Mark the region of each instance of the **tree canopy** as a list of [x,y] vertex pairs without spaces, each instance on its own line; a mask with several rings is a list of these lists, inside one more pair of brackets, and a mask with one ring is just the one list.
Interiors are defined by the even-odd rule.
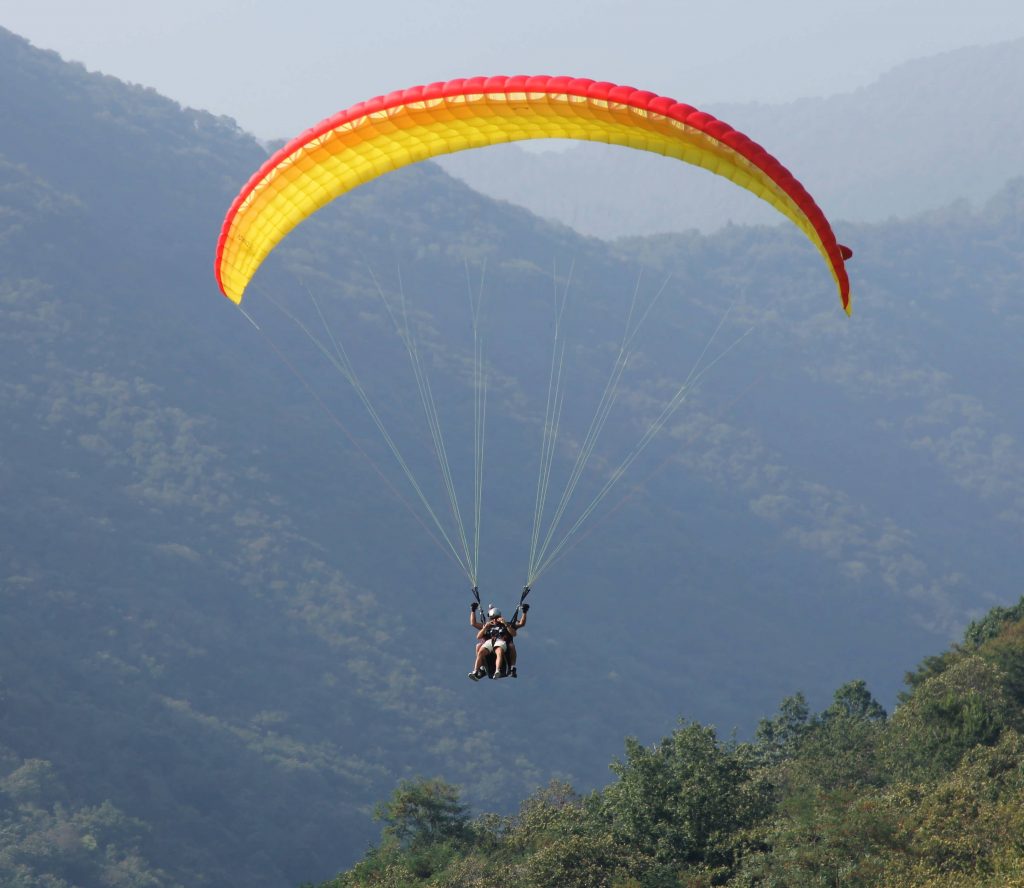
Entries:
[[969,885],[991,887],[1024,884],[1024,710],[1017,683],[1024,664],[1024,599],[1014,608],[998,608],[967,628],[962,643],[926,661],[907,677],[908,692],[890,717],[860,679],[842,685],[827,708],[813,713],[801,693],[785,698],[775,716],[763,720],[752,743],[720,739],[713,728],[688,721],[651,746],[627,739],[624,757],[610,766],[616,778],[606,788],[581,797],[566,784],[552,783],[526,799],[515,816],[485,814],[471,819],[460,804],[458,787],[435,780],[404,781],[380,810],[386,822],[381,842],[355,867],[320,888],[499,885],[508,888],[700,888],[706,886],[820,888],[837,885],[870,888]]

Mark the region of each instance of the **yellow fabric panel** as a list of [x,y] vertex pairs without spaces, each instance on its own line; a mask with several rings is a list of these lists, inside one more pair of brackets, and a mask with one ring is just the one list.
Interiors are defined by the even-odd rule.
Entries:
[[662,115],[603,100],[545,94],[536,99],[518,94],[496,94],[421,101],[352,120],[306,144],[272,169],[241,204],[231,224],[222,254],[221,279],[226,294],[237,303],[264,257],[298,224],[328,202],[378,175],[428,157],[504,142],[544,138],[565,138],[603,142],[650,151],[702,167],[730,180],[768,202],[800,228],[829,263],[825,248],[811,223],[797,205],[765,172],[715,138]]

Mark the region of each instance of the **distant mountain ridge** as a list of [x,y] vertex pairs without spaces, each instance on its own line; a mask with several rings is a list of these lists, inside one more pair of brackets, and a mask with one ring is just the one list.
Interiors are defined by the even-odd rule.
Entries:
[[[1024,117],[1024,39],[989,46],[971,47],[909,62],[855,92],[776,105],[726,104],[704,108],[763,145],[795,173],[832,220],[875,222],[937,208],[959,198],[983,203],[1009,179],[1024,174]],[[605,238],[697,229],[708,232],[727,224],[775,223],[771,209],[702,171],[666,159],[612,146],[574,145],[561,152],[528,152],[514,144],[450,155],[437,161],[449,172],[485,194],[526,207],[540,216],[557,220],[581,232]],[[688,101],[681,83],[677,100]]]

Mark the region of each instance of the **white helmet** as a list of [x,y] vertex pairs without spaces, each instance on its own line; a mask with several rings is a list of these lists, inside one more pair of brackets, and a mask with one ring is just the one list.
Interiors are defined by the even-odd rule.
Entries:
[[493,619],[501,616],[501,611],[493,606],[488,610],[488,618]]

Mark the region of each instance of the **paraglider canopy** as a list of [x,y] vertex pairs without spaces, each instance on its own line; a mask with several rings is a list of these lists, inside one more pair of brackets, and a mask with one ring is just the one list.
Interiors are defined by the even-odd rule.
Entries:
[[497,77],[454,80],[410,88],[363,102],[324,120],[280,149],[256,172],[235,199],[223,223],[216,254],[215,275],[223,294],[240,304],[247,285],[266,256],[296,225],[340,195],[382,174],[437,155],[504,142],[548,138],[600,141],[662,154],[705,168],[738,184],[768,202],[800,228],[824,258],[835,281],[844,310],[850,312],[850,286],[844,263],[853,252],[838,243],[826,217],[806,190],[783,165],[758,144],[725,123],[689,105],[647,91],[581,78],[538,76]]

